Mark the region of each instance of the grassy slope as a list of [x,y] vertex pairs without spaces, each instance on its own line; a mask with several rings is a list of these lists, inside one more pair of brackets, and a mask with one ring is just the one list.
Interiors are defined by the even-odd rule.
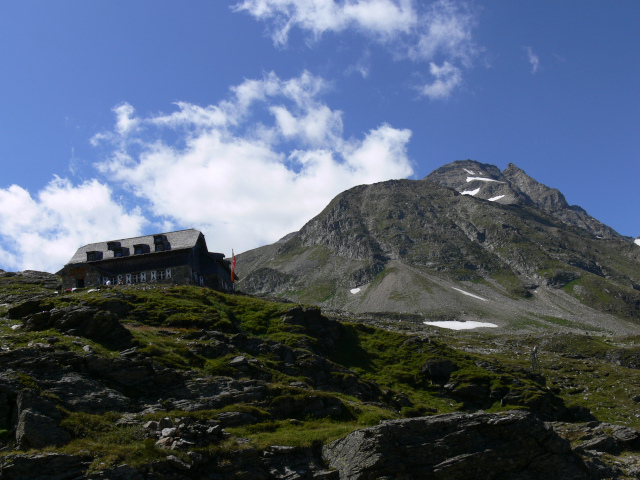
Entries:
[[[283,322],[282,317],[293,305],[266,301],[241,295],[228,295],[196,287],[116,287],[91,293],[84,291],[59,296],[49,295],[45,301],[59,307],[75,304],[119,308],[125,311],[123,322],[133,335],[139,351],[163,365],[199,376],[222,375],[240,378],[266,374],[271,378],[270,404],[232,404],[223,409],[194,412],[170,411],[138,416],[137,420],[150,420],[165,416],[176,417],[213,418],[221,411],[249,411],[259,420],[257,424],[227,429],[233,436],[224,442],[202,448],[203,452],[221,454],[250,445],[261,448],[270,445],[311,445],[331,441],[355,429],[377,424],[381,419],[479,409],[498,411],[513,408],[533,408],[545,399],[552,408],[564,408],[574,405],[588,407],[598,419],[640,428],[635,397],[640,398],[640,371],[634,359],[639,355],[638,338],[606,340],[581,336],[548,336],[504,337],[468,332],[431,332],[429,340],[415,341],[402,334],[357,323],[342,323],[339,340],[329,347],[302,327]],[[240,352],[256,361],[254,370],[248,373],[229,367],[228,362],[235,354],[213,359],[194,354],[194,344],[207,344],[188,335],[203,330],[216,330],[230,336],[239,333],[252,337],[280,342],[292,348],[320,352],[334,363],[352,371],[347,376],[377,383],[382,394],[376,403],[364,402],[338,391],[316,391],[288,386],[292,382],[306,379],[286,374],[273,356]],[[123,412],[92,415],[81,412],[64,411],[62,426],[72,434],[73,440],[66,446],[46,450],[72,453],[87,452],[94,458],[93,469],[121,463],[139,465],[167,455],[144,437],[139,426],[119,426],[114,422],[123,417]],[[116,357],[118,352],[91,340],[65,336],[53,330],[38,332],[13,331],[10,326],[21,322],[7,320],[0,322],[0,347],[5,350],[48,345],[55,350],[83,353],[82,346],[89,345],[97,356]],[[449,380],[459,392],[478,386],[494,391],[512,391],[516,403],[502,402],[497,398],[480,403],[452,394],[420,373],[422,365],[434,359],[448,359],[458,367]],[[300,417],[298,423],[277,417],[269,407],[284,401],[301,401],[308,397],[325,395],[340,399],[347,408],[339,418]],[[537,343],[540,347],[544,378],[528,374],[531,347]],[[16,372],[22,387],[37,390],[43,396],[49,395],[29,373]],[[0,441],[10,444],[10,436],[0,428]],[[250,438],[250,444],[238,444],[237,438]],[[9,311],[6,305],[0,307],[0,318]],[[16,289],[6,282],[1,289]],[[621,360],[634,368],[616,365]]]

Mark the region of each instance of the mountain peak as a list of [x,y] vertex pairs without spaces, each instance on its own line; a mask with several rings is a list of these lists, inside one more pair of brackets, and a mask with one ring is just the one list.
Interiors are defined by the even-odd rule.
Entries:
[[532,205],[566,224],[579,227],[598,237],[607,238],[620,238],[621,236],[611,228],[592,217],[581,207],[569,205],[565,197],[558,189],[549,187],[532,178],[522,169],[511,163],[501,172],[496,166],[471,160],[463,160],[450,163],[435,170],[425,178],[444,186],[452,188],[464,195],[469,195],[486,200],[503,204]]

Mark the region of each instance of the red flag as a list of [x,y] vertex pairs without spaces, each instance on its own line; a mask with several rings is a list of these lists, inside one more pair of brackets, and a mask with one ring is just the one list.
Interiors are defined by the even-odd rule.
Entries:
[[235,269],[236,259],[233,249],[232,248],[232,253],[231,272],[231,282],[234,283],[234,273]]

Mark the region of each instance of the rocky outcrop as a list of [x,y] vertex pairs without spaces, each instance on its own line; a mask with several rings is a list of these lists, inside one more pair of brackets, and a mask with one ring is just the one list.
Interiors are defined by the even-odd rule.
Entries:
[[91,457],[86,457],[56,453],[41,453],[37,454],[7,455],[0,460],[0,477],[4,480],[32,480],[35,478],[39,478],[43,480],[75,480],[83,477],[83,473],[88,467],[91,461]]
[[568,442],[560,438],[556,433],[530,414],[521,412],[509,412],[500,414],[453,414],[389,421],[378,426],[354,432],[326,446],[323,451],[323,456],[330,466],[340,471],[340,480],[354,480],[375,478],[456,480],[464,478],[523,479],[544,479],[548,478],[577,479],[601,478],[599,473],[590,468],[571,448]]
[[21,272],[12,272],[0,271],[0,286],[9,283],[21,287],[12,289],[6,292],[0,292],[0,304],[13,304],[36,298],[41,298],[53,292],[61,290],[61,281],[59,276],[50,273],[30,270],[26,270]]
[[[39,331],[54,328],[62,333],[84,337],[100,342],[117,345],[124,347],[130,344],[132,338],[131,334],[120,322],[116,314],[107,311],[85,306],[70,306],[59,309],[55,308],[34,313],[22,317],[24,324],[23,328],[28,331]],[[14,310],[24,306],[21,305],[10,311],[10,315],[19,315]]]

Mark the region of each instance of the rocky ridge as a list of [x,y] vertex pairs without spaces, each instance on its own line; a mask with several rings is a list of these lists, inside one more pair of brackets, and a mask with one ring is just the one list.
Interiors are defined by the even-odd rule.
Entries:
[[538,182],[512,163],[502,172],[495,166],[470,160],[463,160],[453,162],[437,169],[424,178],[448,187],[453,188],[459,192],[479,198],[504,204],[531,205],[549,214],[555,218],[567,224],[576,226],[602,238],[622,238],[616,231],[592,217],[581,207],[569,204],[562,193],[557,189],[548,187]]
[[[16,299],[0,306],[0,472],[2,479],[194,479],[250,479],[481,478],[548,478],[551,467],[565,478],[633,478],[640,468],[637,404],[640,400],[640,355],[634,338],[600,339],[575,335],[551,335],[502,337],[469,333],[452,335],[426,326],[410,331],[386,316],[362,318],[363,324],[336,311],[325,314],[316,307],[270,302],[238,294],[228,295],[197,287],[114,286],[97,290],[80,289],[72,293],[54,293],[55,275],[20,273],[0,277],[0,296]],[[536,342],[543,353],[541,374],[530,371],[528,353]]]

